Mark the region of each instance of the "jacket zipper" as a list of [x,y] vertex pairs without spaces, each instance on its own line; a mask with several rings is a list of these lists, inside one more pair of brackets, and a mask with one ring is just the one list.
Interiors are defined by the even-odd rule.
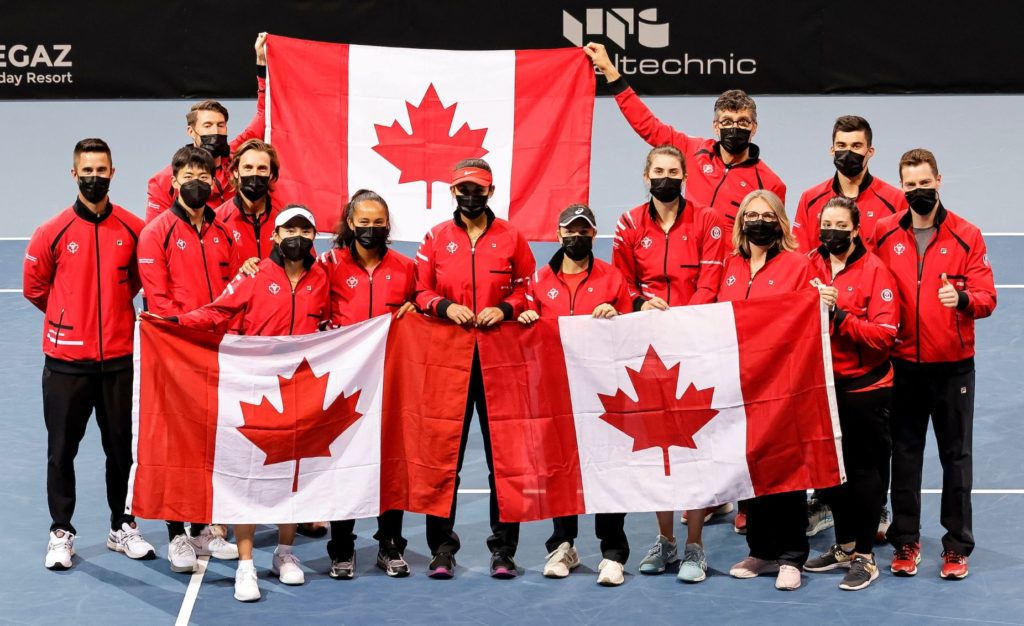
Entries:
[[926,259],[927,251],[938,237],[939,233],[939,226],[934,224],[935,232],[922,254],[918,255],[918,250],[917,237],[912,233],[911,240],[915,248],[915,262],[918,262],[917,284],[915,306],[915,329],[916,359],[917,363],[921,363],[920,308],[921,296],[920,298],[923,270]]
[[205,244],[202,232],[202,228],[201,224],[197,230],[197,235],[199,240],[204,269],[204,276],[205,276],[208,288],[209,300],[211,302],[215,299],[212,290],[212,284],[210,280],[207,259],[205,252]]
[[295,309],[296,303],[296,289],[298,285],[298,281],[291,289],[291,315],[289,327],[289,335],[293,334],[294,332]]
[[709,205],[713,207],[719,191],[728,175],[731,171],[731,165],[724,165],[725,169],[725,173],[719,183],[716,187]]
[[373,318],[373,294],[374,296],[373,288],[374,282],[373,277],[373,273],[367,271],[369,283],[369,296],[368,319]]
[[[671,285],[670,278],[667,271],[667,264],[669,253],[669,232],[664,232],[665,241],[665,245],[663,263],[663,273],[666,285],[666,303],[671,305]],[[676,219],[679,219],[678,215]]]
[[[96,265],[97,285],[97,300],[98,322],[98,338],[100,367],[102,372],[104,359],[103,352],[103,341],[102,302],[101,277],[99,234],[98,229],[100,224],[96,223],[94,227]],[[60,330],[58,327],[58,334]]]

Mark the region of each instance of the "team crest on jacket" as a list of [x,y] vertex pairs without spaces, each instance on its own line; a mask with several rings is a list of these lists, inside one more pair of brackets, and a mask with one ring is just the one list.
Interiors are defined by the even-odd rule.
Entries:
[[240,241],[241,237],[241,233],[237,230],[232,230],[232,235],[235,241]]
[[67,244],[66,249],[72,254],[76,254],[79,249],[79,245],[76,241],[72,241]]
[[893,292],[889,289],[885,289],[881,292],[880,296],[883,301],[888,302],[892,301],[894,296],[893,297]]
[[640,242],[642,247],[646,249],[650,248],[653,242],[652,241],[650,237],[646,236]]
[[712,228],[711,233],[710,233],[713,239],[720,239],[722,234],[720,227],[716,226]]
[[183,239],[179,238],[176,243],[177,247],[183,251],[186,247],[186,243]]
[[735,284],[736,280],[735,275],[731,275],[727,278],[726,282],[727,286],[731,286]]
[[707,175],[711,174],[714,170],[713,166],[709,163],[707,163],[702,166],[702,172],[706,175]]
[[350,288],[354,289],[358,284],[358,279],[354,276],[350,276],[346,281],[347,286]]
[[279,285],[275,282],[272,282],[268,287],[269,292],[274,295],[278,294],[279,293],[281,289]]
[[450,254],[454,254],[458,249],[458,245],[453,241],[451,241],[447,244],[446,249]]
[[901,255],[905,252],[906,248],[904,244],[900,242],[895,245],[893,249],[896,255]]
[[559,293],[559,291],[555,288],[551,288],[547,293],[547,297],[548,295],[549,299],[554,300],[558,297]]

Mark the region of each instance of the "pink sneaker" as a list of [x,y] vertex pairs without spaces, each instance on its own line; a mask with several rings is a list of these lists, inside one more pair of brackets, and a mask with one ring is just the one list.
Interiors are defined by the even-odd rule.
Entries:
[[753,578],[763,574],[775,573],[779,572],[779,566],[777,562],[760,559],[752,556],[748,556],[743,560],[732,567],[729,572],[731,576],[742,579]]

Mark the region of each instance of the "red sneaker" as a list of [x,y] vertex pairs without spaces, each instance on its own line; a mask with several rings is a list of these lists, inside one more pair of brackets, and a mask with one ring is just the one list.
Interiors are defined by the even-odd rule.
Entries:
[[747,530],[747,514],[741,510],[737,512],[734,521],[734,532],[741,534],[746,534]]
[[894,550],[893,559],[891,563],[890,570],[894,575],[908,577],[916,575],[918,570],[917,566],[920,562],[921,558],[920,551],[920,543],[905,544]]
[[968,563],[968,556],[947,550],[942,553],[943,563],[940,574],[940,577],[944,579],[962,579],[967,577],[969,572]]

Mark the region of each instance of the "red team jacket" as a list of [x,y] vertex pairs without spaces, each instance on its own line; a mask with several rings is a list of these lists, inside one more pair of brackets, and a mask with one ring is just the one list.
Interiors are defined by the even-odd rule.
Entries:
[[623,274],[637,311],[643,300],[660,297],[672,306],[714,302],[717,294],[724,257],[731,246],[726,243],[731,236],[731,225],[727,229],[724,222],[714,211],[684,198],[680,204],[680,214],[667,234],[658,223],[653,201],[636,207],[623,214],[618,221],[613,241],[612,262]]
[[813,267],[809,259],[800,253],[776,249],[768,251],[768,258],[764,266],[751,278],[749,260],[738,254],[731,255],[726,261],[717,300],[721,302],[728,302],[788,293],[805,288],[813,288],[810,283],[813,278],[821,278]]
[[234,254],[233,239],[226,227],[215,219],[214,211],[207,206],[201,232],[191,225],[187,213],[176,202],[173,207],[145,226],[140,237],[138,253],[139,270],[145,292],[147,309],[154,314],[165,317],[186,313],[212,302],[232,278],[231,266],[238,262]]
[[266,210],[258,217],[245,214],[242,208],[241,198],[236,195],[219,206],[215,211],[216,219],[223,223],[230,233],[234,242],[236,259],[229,267],[230,275],[237,273],[242,263],[253,257],[265,259],[273,247],[274,221],[280,209],[273,205],[272,199],[268,196]]
[[524,308],[526,281],[535,270],[535,261],[525,237],[506,221],[497,217],[487,208],[489,225],[474,247],[456,212],[454,219],[434,227],[426,235],[415,257],[417,294],[415,303],[420,310],[443,318],[449,304],[454,303],[468,307],[476,314],[489,306],[503,309],[506,321],[513,321]]
[[731,231],[738,207],[747,194],[757,189],[766,189],[775,193],[785,203],[786,185],[760,158],[758,146],[750,144],[747,161],[726,165],[720,155],[720,148],[715,140],[689,136],[660,121],[648,108],[622,78],[610,84],[620,109],[633,129],[652,147],[668,144],[672,144],[682,151],[686,160],[686,195],[700,204],[709,206],[726,219],[726,228]]
[[[132,355],[135,313],[133,301],[141,286],[136,261],[136,247],[143,224],[142,220],[119,206],[111,204],[104,215],[96,216],[78,200],[36,230],[29,242],[23,268],[23,295],[44,313],[42,348],[45,355],[51,358],[89,366]],[[126,358],[125,366],[132,365]]]
[[[990,316],[996,306],[996,291],[984,241],[978,228],[940,205],[935,216],[936,233],[924,252],[922,268],[918,268],[918,250],[909,209],[880,221],[876,226],[874,236],[876,254],[891,272],[896,283],[901,317],[893,358],[920,363],[957,362],[973,357],[975,352],[974,320]],[[947,309],[938,299],[937,292],[942,287],[941,276],[945,272],[950,283],[961,293],[959,306]]]
[[888,364],[890,351],[895,341],[899,319],[899,304],[896,298],[896,285],[891,275],[880,259],[858,241],[844,268],[833,276],[829,252],[822,246],[807,255],[824,282],[836,288],[839,292],[832,324],[831,339],[833,370],[836,378],[858,378],[885,366],[880,374],[885,375],[889,369]]
[[[860,212],[860,229],[862,233],[862,240],[870,238],[878,220],[908,208],[904,192],[867,173],[861,183],[858,195],[855,200]],[[822,207],[831,199],[842,195],[837,175],[803,192],[792,225],[792,233],[798,238],[800,251],[813,252],[819,245],[819,232]]]
[[330,318],[333,326],[351,325],[381,315],[393,313],[406,302],[412,301],[415,291],[415,268],[412,260],[392,250],[387,250],[378,265],[370,272],[361,265],[350,248],[333,248],[320,255],[319,263],[326,273],[330,289]]
[[[250,139],[264,137],[265,123],[266,72],[264,66],[258,66],[257,71],[258,95],[255,115],[244,130],[229,143],[231,155],[222,158],[214,174],[211,195],[207,204],[215,207],[232,198],[236,192],[231,183],[231,177],[227,167],[235,151],[241,144]],[[149,179],[147,191],[146,224],[150,222],[171,207],[176,197],[176,192],[171,184],[172,174],[171,166],[167,165]]]
[[591,255],[586,275],[579,284],[574,295],[562,277],[561,268],[564,252],[560,249],[546,265],[537,270],[528,281],[525,294],[526,308],[535,311],[542,317],[552,317],[578,315],[590,315],[598,305],[609,303],[620,313],[627,313],[633,311],[633,300],[628,291],[625,278],[617,268]]
[[306,270],[293,289],[284,268],[281,254],[276,249],[259,264],[259,272],[254,276],[239,273],[213,302],[177,317],[178,323],[186,327],[204,330],[224,329],[230,320],[241,318],[241,335],[260,336],[302,335],[316,332],[321,322],[327,319],[329,314],[329,286],[326,273],[313,256],[306,261]]

